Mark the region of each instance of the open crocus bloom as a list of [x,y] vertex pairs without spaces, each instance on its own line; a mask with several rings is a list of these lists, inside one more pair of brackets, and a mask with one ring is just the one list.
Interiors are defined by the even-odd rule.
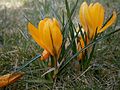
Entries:
[[[96,33],[98,34],[104,31],[115,22],[117,15],[115,11],[113,11],[113,14],[109,21],[103,26],[104,18],[104,13],[105,11],[103,6],[99,3],[98,2],[94,4],[92,3],[88,6],[89,5],[85,2],[83,2],[80,8],[79,15],[80,19],[80,23],[82,27],[82,28],[84,31],[82,32],[87,34],[85,36],[86,44],[89,44],[91,40],[92,41],[94,38]],[[85,45],[85,44],[82,38],[82,37],[81,35],[78,39],[78,41],[77,45],[78,51],[79,51],[86,46]],[[82,60],[85,55],[85,52],[83,52],[78,56],[78,60]],[[91,54],[92,47],[91,47],[86,50],[89,56],[90,52]]]
[[85,2],[83,2],[80,8],[79,14],[80,20],[80,22],[83,28],[87,34],[89,39],[93,39],[95,35],[97,29],[97,33],[100,33],[104,31],[105,30],[115,22],[117,16],[115,11],[113,11],[113,14],[111,18],[105,25],[106,26],[103,26],[104,18],[104,13],[105,11],[103,6],[99,3],[98,2],[94,4],[92,3],[88,6],[89,5]]
[[28,29],[33,38],[37,43],[39,45],[44,49],[42,56],[43,54],[43,57],[41,59],[41,60],[48,58],[50,54],[51,55],[54,56],[59,54],[60,53],[60,49],[62,44],[62,35],[60,29],[60,27],[58,22],[54,17],[53,19],[45,18],[45,19],[40,21],[37,29],[34,25],[33,25],[30,23],[28,23]]
[[25,73],[19,72],[15,72],[17,73],[7,74],[6,74],[2,76],[0,76],[0,87],[3,87],[8,86],[8,85],[13,83],[20,79],[24,74]]

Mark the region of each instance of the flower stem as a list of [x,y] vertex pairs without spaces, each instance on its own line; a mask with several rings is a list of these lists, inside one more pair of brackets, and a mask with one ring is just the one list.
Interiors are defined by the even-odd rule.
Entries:
[[58,74],[58,70],[57,59],[57,55],[56,55],[53,57],[54,61],[54,65],[55,71],[54,69],[53,79],[55,79],[57,72]]
[[41,57],[41,54],[37,55],[28,62],[22,66],[18,68],[15,72],[17,72],[21,70],[27,66],[34,61]]

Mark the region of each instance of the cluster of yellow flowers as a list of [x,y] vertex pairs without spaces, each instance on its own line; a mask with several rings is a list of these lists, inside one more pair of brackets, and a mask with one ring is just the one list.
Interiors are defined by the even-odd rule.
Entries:
[[[39,22],[38,28],[37,28],[32,24],[29,21],[28,25],[28,29],[30,33],[33,38],[37,43],[37,44],[41,46],[44,50],[40,59],[40,60],[44,60],[48,58],[50,55],[54,57],[59,58],[60,52],[61,54],[61,49],[63,38],[61,31],[61,29],[60,25],[56,19],[55,18],[51,19],[49,18],[45,18]],[[98,2],[94,4],[92,3],[89,5],[85,2],[84,1],[80,7],[79,15],[80,21],[80,25],[82,26],[83,32],[84,33],[86,33],[85,39],[87,44],[89,44],[91,40],[93,40],[95,36],[96,32],[98,34],[104,31],[115,22],[117,15],[115,11],[113,11],[113,14],[109,21],[104,25],[103,24],[105,15],[104,14],[105,11],[103,6],[99,3]],[[13,83],[19,79],[23,76],[23,73],[11,73],[13,74],[8,74],[1,76],[0,77],[0,87],[3,87],[8,85],[9,84]],[[77,50],[79,51],[86,46],[83,40],[82,36],[80,36],[77,43]],[[82,60],[82,59],[84,56],[85,55],[84,52],[82,53],[80,53],[78,57],[78,60]],[[88,51],[89,53],[89,50]]]
[[[62,35],[60,30],[60,26],[58,22],[55,18],[52,19],[48,18],[43,19],[45,20],[41,20],[38,26],[38,28],[37,28],[33,25],[30,23],[28,25],[28,29],[33,38],[38,44],[39,45],[44,49],[43,54],[42,53],[43,57],[42,56],[41,60],[46,59],[47,59],[51,54],[52,56],[57,55],[57,58],[59,55],[61,50],[62,40]],[[113,11],[113,14],[111,18],[105,25],[106,26],[103,26],[104,16],[104,11],[105,11],[103,6],[99,3],[98,2],[94,4],[92,3],[88,6],[89,5],[85,2],[83,2],[80,8],[79,15],[80,19],[80,23],[84,31],[87,35],[86,40],[88,45],[90,42],[90,41],[94,39],[95,33],[97,30],[97,33],[100,33],[107,29],[107,28],[115,22],[116,18],[116,16],[117,16],[115,11]],[[78,51],[82,48],[80,47],[84,48],[85,45],[84,44],[82,37],[81,38],[80,36],[79,41],[77,45],[78,47]],[[81,53],[79,56],[79,60],[81,60]],[[81,42],[81,47],[80,45]]]

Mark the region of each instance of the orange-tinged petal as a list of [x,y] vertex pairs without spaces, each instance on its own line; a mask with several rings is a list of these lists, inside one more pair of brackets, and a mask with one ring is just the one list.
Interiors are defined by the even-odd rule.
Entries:
[[95,5],[91,4],[93,5],[90,4],[89,8],[89,12],[92,19],[91,23],[92,21],[94,28],[95,31],[97,29],[95,28],[101,27],[102,27],[102,26],[104,19],[104,8],[101,4],[97,3],[93,4]]
[[90,14],[89,7],[87,5],[84,9],[85,15],[85,20],[88,28],[93,28],[93,22],[90,21],[93,21]]
[[91,17],[91,21],[90,22],[92,23],[92,27],[90,27],[88,28],[92,31],[90,31],[90,36],[91,34],[90,38],[93,38],[95,35],[96,29],[99,30],[102,26],[104,19],[104,9],[102,5],[98,3],[93,4],[95,5],[90,5],[89,8],[89,13],[91,14],[89,14]]
[[48,51],[44,50],[42,54],[42,58],[41,56],[40,60],[44,60],[48,58],[50,55],[50,53]]
[[85,17],[85,14],[87,9],[86,9],[88,6],[86,2],[83,2],[80,8],[79,14],[80,20],[80,22],[82,26],[84,29],[85,30],[87,30],[87,25]]
[[89,7],[90,9],[93,5],[93,3],[90,3]]
[[39,33],[39,31],[35,26],[30,23],[28,23],[28,28],[29,32],[33,38],[37,43],[39,45],[43,48],[46,49],[46,47],[41,39],[41,37],[42,33]]
[[[83,25],[83,24],[81,25],[86,27],[82,27],[85,29],[88,28],[87,32],[88,34],[88,36],[91,40],[95,35],[95,34],[97,27],[99,30],[102,26],[104,19],[104,9],[102,5],[98,3],[93,4],[92,2],[89,6],[85,3],[87,2],[84,2],[82,5],[84,6],[81,6],[80,10],[85,10],[80,12],[84,13],[83,12],[85,13],[81,15],[84,15],[84,18],[86,25],[87,26]],[[82,16],[80,19],[81,22],[82,21],[84,20],[81,20]]]
[[[58,55],[60,49],[62,44],[62,35],[60,29],[58,25],[55,24],[57,23],[54,23],[51,25],[50,30],[52,35],[53,45],[54,49],[56,54]],[[54,18],[53,21],[54,22],[55,21],[56,22]]]
[[88,21],[88,24],[91,23],[91,28],[94,29],[95,25],[95,10],[93,2],[92,4],[90,4],[88,8],[89,10],[89,17],[91,17],[91,20]]
[[[82,37],[79,37],[77,43],[77,50],[79,51],[84,48],[85,45],[83,40]],[[83,60],[85,54],[84,50],[82,53],[81,51],[77,58],[79,61],[82,60]]]
[[104,13],[105,11],[103,6],[101,4],[100,7],[98,20],[98,23],[97,24],[98,30],[101,29],[102,26],[104,21]]
[[11,74],[5,74],[7,75],[0,76],[0,87],[4,87],[8,85],[9,81],[10,80],[8,80]]
[[115,11],[113,11],[113,14],[111,18],[102,29],[97,32],[100,33],[104,31],[105,30],[115,22],[117,15]]
[[[92,50],[92,46],[91,46],[85,50],[81,52],[80,53],[77,58],[79,62],[80,61],[85,59],[86,52],[88,55],[89,56]],[[78,38],[77,41],[77,50],[79,51],[85,47],[85,44],[83,40],[82,36]],[[85,38],[86,45],[87,45],[91,42],[90,41],[87,36],[83,37]]]
[[3,87],[8,86],[8,85],[13,83],[20,79],[24,74],[23,72],[15,72],[17,73],[8,74],[1,76],[0,77],[0,87]]
[[53,19],[53,23],[59,28],[60,28],[59,22],[54,18]]
[[99,21],[100,8],[100,4],[99,3],[95,3],[93,6],[94,14],[93,12],[94,18],[94,23],[95,31],[98,26],[98,21],[99,23],[98,19]]
[[86,2],[85,2],[81,5],[80,10],[80,20],[81,24],[83,27],[83,28],[86,32],[89,38],[90,36],[90,39],[93,35],[94,31],[93,32],[94,24],[94,23],[90,21],[93,21],[92,17],[91,17],[89,8],[90,8],[94,5],[92,4],[91,3],[89,7],[88,6]]
[[44,26],[46,22],[49,18],[45,18],[45,19],[40,21],[38,25],[38,29],[41,30],[43,30]]
[[53,57],[54,55],[53,44],[52,40],[51,36],[52,37],[51,31],[50,30],[51,20],[49,20],[51,19],[47,20],[45,24],[43,30],[43,34],[42,32],[43,36],[42,34],[42,40],[46,46],[48,48],[46,49]]

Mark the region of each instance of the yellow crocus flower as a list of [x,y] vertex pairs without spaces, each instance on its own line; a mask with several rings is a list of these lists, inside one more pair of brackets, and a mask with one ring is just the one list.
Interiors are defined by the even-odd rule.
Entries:
[[49,54],[50,55],[54,56],[57,55],[57,57],[60,52],[60,50],[62,43],[62,35],[60,30],[60,26],[58,22],[55,18],[51,19],[49,18],[45,18],[45,19],[40,21],[38,27],[39,28],[37,28],[29,22],[28,25],[28,29],[30,33],[33,38],[37,43],[39,45],[44,49],[44,51],[42,55],[44,55],[41,59],[41,60],[48,58]]
[[104,14],[105,10],[103,6],[99,3],[97,1],[95,4],[91,3],[88,7],[88,4],[85,2],[84,1],[80,7],[79,15],[80,19],[80,23],[82,26],[84,30],[87,34],[89,39],[93,39],[95,35],[96,30],[97,28],[97,33],[100,33],[104,31],[115,22],[117,15],[115,11],[113,11],[113,14],[111,18],[106,24],[107,25],[103,26],[104,18]]
[[[104,25],[106,26],[103,26],[104,18],[104,13],[105,11],[103,6],[99,3],[98,2],[94,4],[92,3],[88,6],[89,5],[85,2],[84,1],[80,7],[79,15],[80,19],[80,23],[84,31],[81,32],[86,33],[85,40],[86,40],[86,44],[89,44],[91,40],[92,41],[94,39],[95,35],[96,32],[98,34],[104,31],[115,22],[117,15],[115,11],[113,11],[113,14],[109,21]],[[85,47],[84,41],[83,40],[81,35],[78,39],[77,46],[78,51],[79,51],[83,48]],[[83,51],[83,52],[79,54],[78,59],[79,61],[84,59],[85,55],[85,51]],[[89,47],[86,51],[88,55],[91,53],[92,49],[92,47]]]
[[8,85],[13,83],[20,79],[24,74],[23,72],[14,72],[16,73],[6,74],[2,76],[0,76],[0,87],[3,87],[8,86]]

